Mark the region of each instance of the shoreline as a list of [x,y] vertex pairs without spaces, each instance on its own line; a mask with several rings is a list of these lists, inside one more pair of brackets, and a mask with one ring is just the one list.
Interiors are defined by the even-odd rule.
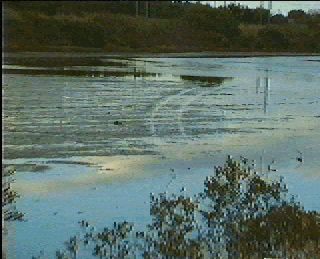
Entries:
[[139,53],[119,52],[103,52],[99,53],[87,52],[81,52],[77,53],[69,52],[2,52],[2,58],[16,58],[39,57],[64,58],[81,57],[104,58],[112,57],[127,58],[140,58],[138,57],[147,58],[235,58],[258,57],[286,57],[309,56],[320,56],[320,53],[310,53],[270,52],[222,52],[205,51],[201,52],[197,52],[175,53],[159,53],[143,52]]

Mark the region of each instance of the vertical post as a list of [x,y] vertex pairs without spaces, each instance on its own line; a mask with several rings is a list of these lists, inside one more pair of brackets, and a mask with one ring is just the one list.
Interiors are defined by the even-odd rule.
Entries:
[[267,109],[269,98],[269,93],[270,83],[270,79],[268,77],[268,71],[266,68],[266,75],[264,85],[265,83],[264,88],[264,111],[265,115],[267,113]]
[[226,9],[227,5],[226,6],[226,1],[224,1],[224,9]]
[[264,9],[264,1],[260,1],[260,22],[262,26],[263,22],[263,18],[262,20]]
[[260,78],[259,76],[256,80],[256,93],[257,95],[259,90],[260,84]]
[[272,1],[268,1],[268,11],[269,9],[268,18],[268,24],[270,24],[270,19],[272,14],[271,13],[272,5]]
[[146,65],[147,67],[147,63],[148,62],[144,61],[144,72],[142,78],[143,76],[144,86],[147,87],[147,83],[145,79],[145,78],[147,75],[147,69]]
[[266,115],[267,111],[268,97],[268,85],[267,78],[265,78],[266,82],[265,80],[264,99],[264,112]]
[[216,1],[214,1],[214,8],[216,8]]
[[[267,99],[268,101],[267,106],[269,104],[270,100],[269,101],[270,97],[270,84],[271,84],[270,79],[267,74],[266,81],[267,95]],[[269,109],[270,111],[270,106]]]

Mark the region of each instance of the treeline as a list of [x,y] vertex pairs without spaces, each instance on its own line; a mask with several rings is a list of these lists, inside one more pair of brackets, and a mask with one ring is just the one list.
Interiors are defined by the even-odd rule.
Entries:
[[214,8],[208,4],[204,5],[187,1],[175,1],[171,2],[157,1],[146,2],[126,1],[93,1],[87,2],[61,1],[12,1],[5,4],[6,17],[5,21],[8,37],[7,47],[9,51],[121,51],[174,52],[197,51],[278,51],[301,52],[320,52],[320,14],[316,12],[308,14],[301,10],[292,10],[287,16],[279,15],[272,16],[269,10],[259,8],[251,9],[246,6],[231,4],[225,7]]
[[[91,13],[104,13],[123,14],[133,16],[137,15],[144,16],[148,13],[148,18],[172,19],[184,16],[185,12],[201,6],[203,4],[186,1],[174,1],[170,2],[166,1],[149,1],[148,3],[144,1],[100,1],[80,2],[66,1],[62,2],[54,1],[43,1],[39,2],[31,1],[14,1],[7,4],[12,8],[22,11],[40,12],[46,15],[51,16],[63,14],[66,15],[75,15],[79,16]],[[287,17],[281,14],[271,15],[270,10],[261,8],[252,9],[239,3],[237,4],[231,3],[225,7],[221,6],[215,8],[208,4],[205,5],[207,9],[220,9],[232,14],[235,19],[243,23],[252,24],[265,24],[269,22],[277,24],[284,24],[288,23],[290,19],[295,19],[300,23],[309,23],[313,15],[311,11],[309,15],[302,10],[293,10],[289,12]]]

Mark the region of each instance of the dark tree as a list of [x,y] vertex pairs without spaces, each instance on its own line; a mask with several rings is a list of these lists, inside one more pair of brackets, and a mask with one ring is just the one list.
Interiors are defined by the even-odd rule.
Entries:
[[274,51],[285,50],[287,49],[289,45],[289,41],[288,39],[283,33],[276,29],[269,27],[267,27],[258,31],[258,40],[257,47],[262,50]]
[[288,22],[288,18],[286,17],[282,14],[277,14],[271,17],[271,23],[274,24],[287,24]]
[[103,258],[164,258],[168,259],[187,258],[197,259],[204,258],[250,258],[306,256],[310,258],[316,258],[319,233],[319,214],[315,212],[305,212],[302,206],[292,198],[288,198],[288,191],[282,177],[277,181],[272,182],[264,179],[262,175],[256,172],[253,166],[248,165],[248,160],[243,159],[241,163],[234,160],[229,156],[224,167],[216,167],[214,174],[206,179],[204,192],[192,197],[188,196],[184,189],[178,194],[161,193],[158,195],[150,194],[150,212],[152,219],[145,232],[133,231],[133,224],[127,222],[115,223],[112,229],[106,228],[101,232],[96,233],[86,221],[79,222],[82,227],[89,230],[82,239],[75,236],[65,243],[67,249],[63,252],[57,251],[57,258],[65,258],[68,254],[75,257],[81,245],[90,246],[93,250],[93,255]]

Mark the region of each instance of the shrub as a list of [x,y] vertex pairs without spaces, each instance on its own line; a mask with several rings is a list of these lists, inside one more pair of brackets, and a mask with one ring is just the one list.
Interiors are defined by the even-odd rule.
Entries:
[[[257,258],[298,255],[312,258],[316,257],[319,232],[319,214],[315,212],[305,212],[302,206],[292,198],[288,201],[287,196],[288,191],[282,177],[277,181],[271,182],[266,180],[254,170],[254,166],[248,164],[248,159],[242,158],[241,162],[237,162],[229,156],[224,167],[216,167],[213,175],[206,178],[204,191],[192,197],[188,196],[183,189],[180,194],[161,193],[158,195],[150,194],[150,212],[152,219],[145,232],[133,231],[133,223],[122,222],[117,225],[116,221],[112,229],[106,228],[101,232],[96,232],[92,229],[86,233],[83,239],[73,237],[66,244],[66,251],[57,253],[57,258],[63,258],[69,253],[74,256],[82,243],[87,245],[92,241],[94,245],[93,254],[103,258],[190,258],[194,259],[203,258]],[[90,228],[89,223],[82,221],[80,226]]]
[[287,49],[289,45],[289,41],[287,37],[277,29],[271,27],[267,27],[264,29],[259,30],[258,35],[257,42],[257,46],[259,49],[275,51],[282,50],[287,50]]
[[8,168],[3,166],[2,169],[2,219],[5,221],[19,220],[23,220],[24,214],[18,211],[15,206],[12,205],[15,203],[16,198],[20,197],[17,192],[11,189],[11,185],[10,183],[14,181],[11,176],[15,174],[15,169],[10,167]]

